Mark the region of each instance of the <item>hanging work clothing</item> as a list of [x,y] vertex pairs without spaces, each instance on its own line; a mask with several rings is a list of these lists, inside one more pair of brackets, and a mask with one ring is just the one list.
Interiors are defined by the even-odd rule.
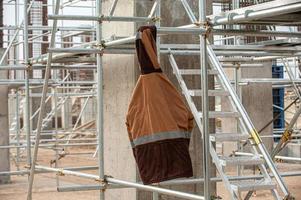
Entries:
[[191,133],[193,126],[193,116],[185,104],[180,94],[162,71],[158,62],[156,47],[156,26],[144,26],[139,28],[136,41],[136,49],[142,75],[140,75],[132,96],[127,115],[126,123],[131,144],[141,178],[144,184],[148,184],[155,183],[177,178],[186,177],[191,177],[193,174],[191,160],[189,153],[189,144]]

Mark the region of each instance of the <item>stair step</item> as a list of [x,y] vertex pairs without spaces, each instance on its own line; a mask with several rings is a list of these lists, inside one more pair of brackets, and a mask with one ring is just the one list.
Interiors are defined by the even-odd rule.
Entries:
[[217,142],[232,141],[236,141],[247,140],[250,136],[246,134],[236,133],[217,133],[215,134],[211,134],[210,137],[211,141]]
[[[228,96],[230,95],[229,92],[222,90],[209,90],[208,92],[208,96]],[[194,90],[189,90],[189,94],[192,96],[202,96],[202,90],[198,89]]]
[[[233,112],[217,111],[210,111],[209,114],[209,118],[236,118],[240,117],[240,114],[237,112]],[[200,118],[202,118],[202,112],[199,112]]]
[[249,191],[264,190],[269,190],[274,189],[277,187],[275,183],[263,179],[261,180],[253,180],[255,181],[250,180],[238,181],[232,182],[230,183],[233,190],[237,192]]
[[[180,69],[179,72],[181,75],[199,75],[201,74],[201,70],[199,69]],[[213,75],[217,75],[218,73],[218,71],[216,70],[208,70],[208,74]]]
[[219,157],[221,165],[224,166],[229,166],[246,165],[255,165],[264,164],[264,160],[259,157],[252,156],[254,157],[248,156],[244,156],[232,157],[223,156]]

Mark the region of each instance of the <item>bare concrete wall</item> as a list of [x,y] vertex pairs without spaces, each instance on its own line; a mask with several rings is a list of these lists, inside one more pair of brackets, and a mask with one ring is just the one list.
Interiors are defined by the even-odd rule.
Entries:
[[[256,129],[259,130],[263,128],[273,117],[273,110],[272,106],[273,102],[272,91],[272,84],[268,83],[250,83],[246,86],[242,86],[242,102],[252,121]],[[272,62],[266,62],[262,68],[242,68],[241,73],[242,78],[272,78]],[[237,130],[237,121],[234,119],[222,119],[222,131],[228,133],[226,132],[235,133]],[[236,142],[224,142],[223,147],[223,151],[224,155],[228,155],[238,148]],[[271,151],[273,144],[273,138],[263,138],[263,141],[269,151]],[[223,111],[231,111],[229,102],[224,97],[221,103]],[[262,135],[271,135],[273,131],[272,123],[259,134]],[[226,73],[230,80],[234,80],[233,70],[225,69]]]
[[[92,119],[93,121],[96,117],[96,112],[95,112],[97,104],[96,106],[96,99],[92,97],[93,98],[89,98],[86,106],[83,112],[81,119],[81,124],[84,124],[91,121]],[[82,109],[87,99],[86,98],[82,98],[81,101],[81,109]]]
[[[8,86],[1,85],[0,88],[0,125],[1,129],[0,130],[0,146],[10,145],[9,144],[9,133],[8,112]],[[3,171],[8,171],[10,170],[9,149],[0,149],[0,172]],[[0,176],[0,184],[4,184],[9,182],[10,180],[10,176]],[[7,71],[2,70],[0,73],[0,79],[7,79],[8,77]],[[0,49],[0,56],[1,58],[3,54],[5,49]]]
[[[104,55],[103,59],[104,69],[104,136],[105,174],[121,179],[135,182],[136,178],[136,167],[126,128],[125,123],[128,106],[135,84],[134,67],[134,55]],[[113,35],[120,36],[128,36],[134,34],[134,23],[116,22],[110,22],[103,25],[104,38],[108,38]],[[106,190],[106,199],[111,200],[132,200],[136,199],[136,194],[135,189]],[[115,14],[117,16],[133,16],[133,10],[134,8],[133,1],[118,1]],[[109,0],[104,2],[103,13],[107,14],[113,1]]]
[[[273,110],[272,83],[251,83],[247,86],[244,86],[242,92],[242,102],[252,121],[257,130],[259,130],[265,126],[273,117]],[[272,78],[272,62],[265,62],[263,68],[258,69],[254,68],[246,68],[242,69],[242,78]],[[263,138],[263,141],[269,151],[271,151],[273,144],[273,138]],[[271,135],[273,131],[273,124],[264,129],[259,135]]]

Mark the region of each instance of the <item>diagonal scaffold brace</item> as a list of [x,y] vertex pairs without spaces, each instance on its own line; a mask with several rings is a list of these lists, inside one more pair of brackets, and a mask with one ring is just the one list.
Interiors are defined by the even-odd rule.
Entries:
[[[43,87],[41,100],[40,105],[40,109],[37,126],[37,129],[35,137],[35,141],[34,150],[31,163],[30,170],[29,178],[28,182],[29,182],[27,194],[27,200],[32,200],[32,192],[34,177],[35,169],[38,153],[39,144],[40,140],[42,125],[43,117],[45,110],[45,102],[47,94],[49,77],[50,77],[51,67],[52,58],[52,54],[53,53],[49,52],[47,58],[47,62],[45,70],[45,75]],[[53,48],[55,45],[55,37],[57,29],[57,20],[54,20],[51,35],[50,48]],[[60,6],[60,0],[56,0],[55,10],[55,14],[58,14]]]

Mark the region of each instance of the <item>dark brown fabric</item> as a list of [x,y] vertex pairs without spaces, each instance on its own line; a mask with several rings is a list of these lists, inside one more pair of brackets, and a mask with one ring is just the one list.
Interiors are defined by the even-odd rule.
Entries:
[[156,44],[156,43],[150,30],[148,29],[147,29],[143,31],[141,35],[141,39],[147,53],[149,58],[153,65],[155,69],[159,69],[160,67],[157,57]]
[[138,59],[140,66],[141,74],[147,74],[155,72],[162,72],[161,68],[152,62],[151,58],[146,48],[153,48],[148,51],[153,51],[156,56],[157,56],[156,44],[156,37],[157,31],[155,26],[143,26],[138,29],[138,33],[141,33],[142,37],[147,37],[149,40],[147,44],[152,44],[147,46],[146,46],[145,42],[142,41],[142,38],[138,38],[136,41],[136,51]]
[[134,154],[139,170],[141,178],[144,184],[149,184],[156,183],[182,177],[190,177],[193,175],[192,166],[188,150],[189,146],[189,139],[174,139],[170,140],[166,140],[147,144],[138,146],[133,149]]

